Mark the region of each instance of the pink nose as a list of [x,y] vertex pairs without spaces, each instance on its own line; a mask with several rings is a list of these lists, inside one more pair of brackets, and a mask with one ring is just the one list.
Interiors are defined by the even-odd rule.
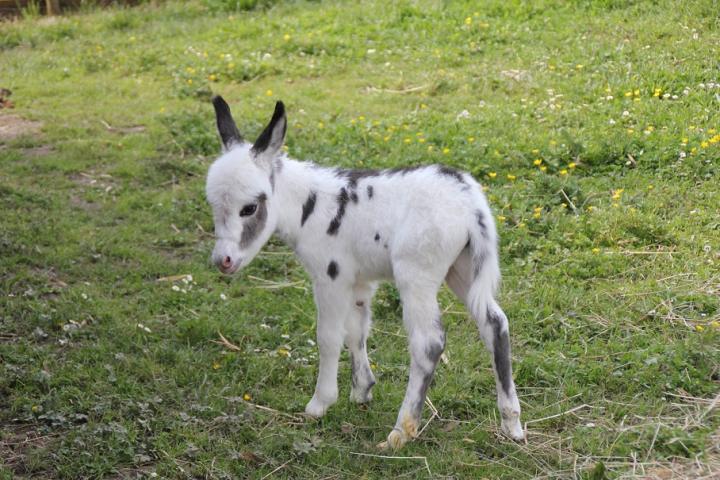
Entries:
[[222,268],[227,269],[229,269],[232,265],[232,260],[230,256],[225,256],[222,261],[221,264]]

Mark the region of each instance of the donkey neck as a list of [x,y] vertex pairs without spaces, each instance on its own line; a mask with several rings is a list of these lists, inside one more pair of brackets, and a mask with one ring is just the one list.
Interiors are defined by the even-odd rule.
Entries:
[[274,175],[275,179],[275,186],[274,203],[279,215],[275,233],[290,246],[294,248],[303,233],[303,212],[313,208],[316,203],[329,196],[336,197],[344,182],[337,176],[334,169],[324,168],[309,162],[302,162],[285,157],[275,165]]

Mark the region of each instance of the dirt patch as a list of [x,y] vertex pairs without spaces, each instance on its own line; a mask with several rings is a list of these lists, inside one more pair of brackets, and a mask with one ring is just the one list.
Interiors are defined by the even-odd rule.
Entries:
[[29,135],[38,133],[43,125],[40,122],[27,120],[17,115],[0,115],[0,141],[7,141],[12,140],[23,135]]
[[99,210],[101,206],[97,203],[87,201],[77,195],[72,195],[70,198],[70,204],[74,207],[87,212],[94,212]]
[[41,145],[41,146],[24,149],[22,151],[24,156],[34,158],[48,155],[54,152],[53,146],[45,145]]
[[37,472],[31,472],[27,463],[27,457],[35,450],[47,448],[49,444],[59,435],[55,433],[49,434],[44,434],[32,426],[26,425],[3,425],[4,432],[0,438],[0,457],[4,462],[4,466],[10,469],[10,471],[16,474],[39,473]]

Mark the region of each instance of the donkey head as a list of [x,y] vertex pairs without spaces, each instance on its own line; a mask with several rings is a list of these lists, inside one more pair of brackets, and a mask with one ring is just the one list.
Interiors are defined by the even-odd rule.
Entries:
[[274,172],[274,163],[278,160],[285,136],[287,124],[283,102],[277,102],[273,116],[268,125],[253,144],[246,143],[241,136],[233,119],[228,105],[219,95],[213,98],[218,130],[223,144],[223,153],[210,167],[207,178],[206,194],[213,211],[216,241],[212,256],[213,263],[224,273],[230,274],[247,265],[257,254],[273,233],[277,223],[277,211],[273,208]]

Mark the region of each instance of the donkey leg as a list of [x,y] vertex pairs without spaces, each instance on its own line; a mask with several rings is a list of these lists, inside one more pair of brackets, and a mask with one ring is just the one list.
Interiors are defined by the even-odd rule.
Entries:
[[367,284],[363,284],[353,287],[354,300],[351,307],[351,313],[347,317],[345,325],[345,342],[350,354],[351,370],[352,374],[351,378],[352,384],[350,395],[350,399],[357,403],[368,403],[372,398],[371,389],[375,383],[375,379],[370,367],[367,355],[367,342],[371,321],[371,303],[374,290],[374,286]]
[[338,363],[344,335],[344,325],[349,312],[352,300],[352,290],[338,285],[328,285],[314,284],[314,291],[318,311],[317,330],[317,342],[320,355],[319,371],[314,395],[304,410],[308,415],[319,417],[323,416],[329,407],[336,402],[338,395],[337,379]]
[[[476,295],[488,296],[487,307],[483,307],[480,311],[476,311],[477,299],[470,298],[472,283],[478,281],[477,275],[473,272],[471,251],[466,248],[461,253],[447,274],[446,279],[448,285],[453,291],[465,304],[475,320],[484,343],[491,355],[496,382],[497,402],[502,419],[501,428],[506,435],[515,440],[521,440],[525,438],[524,432],[520,423],[520,406],[512,375],[508,321],[503,311],[492,298],[490,292],[484,291],[476,292]],[[484,301],[479,303],[485,305]]]
[[425,286],[421,282],[416,285],[406,285],[398,284],[403,305],[403,321],[408,334],[411,359],[409,381],[404,399],[394,428],[387,437],[387,441],[379,446],[383,447],[388,446],[394,449],[399,449],[409,440],[417,436],[422,411],[427,392],[433,377],[436,366],[445,346],[445,333],[440,318],[440,314],[436,297],[438,288]]
[[481,335],[488,350],[492,355],[496,384],[498,408],[501,414],[501,427],[503,432],[512,439],[519,441],[526,437],[520,421],[521,409],[512,375],[511,358],[508,321],[502,309],[493,301],[488,304],[488,308],[484,319],[478,319],[478,325]]

